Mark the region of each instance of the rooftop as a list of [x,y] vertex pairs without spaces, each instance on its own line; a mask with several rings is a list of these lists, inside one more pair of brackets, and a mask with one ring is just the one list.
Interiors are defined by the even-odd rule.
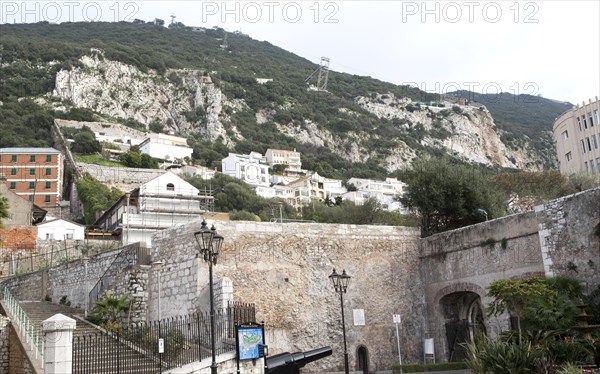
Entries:
[[61,152],[53,148],[46,147],[46,148],[23,147],[17,147],[13,148],[0,148],[0,154],[4,153],[9,154],[48,154],[53,153],[51,154],[61,153]]

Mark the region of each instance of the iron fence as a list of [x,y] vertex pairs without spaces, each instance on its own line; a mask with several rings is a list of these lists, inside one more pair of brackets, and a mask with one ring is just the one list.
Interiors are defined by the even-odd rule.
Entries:
[[[117,373],[124,372],[147,373],[157,373],[211,357],[210,343],[210,313],[197,313],[191,315],[171,318],[146,323],[124,324],[108,327],[108,331],[85,335],[73,336],[73,373]],[[235,316],[242,316],[249,321],[255,321],[255,308],[253,304],[243,304],[235,303],[224,309],[215,312],[215,347],[217,356],[235,350]],[[159,339],[163,340],[164,353],[159,353]]]

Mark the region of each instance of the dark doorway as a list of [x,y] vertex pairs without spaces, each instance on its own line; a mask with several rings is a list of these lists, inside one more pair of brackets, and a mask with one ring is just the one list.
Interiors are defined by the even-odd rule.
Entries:
[[440,304],[445,321],[446,338],[448,350],[448,361],[464,361],[466,358],[466,352],[463,343],[474,342],[478,336],[485,335],[486,331],[480,297],[476,293],[470,292],[457,292],[445,296],[440,300]]
[[358,371],[360,371],[365,374],[368,374],[369,370],[368,359],[368,352],[366,347],[364,346],[360,346],[357,351],[358,365]]

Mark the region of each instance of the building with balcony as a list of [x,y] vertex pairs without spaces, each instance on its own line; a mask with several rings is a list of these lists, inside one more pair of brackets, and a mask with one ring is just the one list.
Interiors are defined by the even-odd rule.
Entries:
[[151,236],[160,230],[188,223],[201,218],[201,214],[206,213],[214,200],[212,196],[201,195],[198,189],[171,172],[167,172],[146,183],[124,195],[111,207],[101,215],[97,221],[86,232],[86,238],[110,238],[120,240],[125,245],[141,241],[145,241],[147,246],[151,247]]
[[557,156],[560,172],[567,175],[578,173],[583,173],[589,175],[600,175],[600,100],[596,96],[595,101],[589,100],[587,104],[584,102],[565,112],[556,119],[553,126],[553,133],[556,144]]
[[408,210],[403,207],[400,202],[396,201],[396,197],[403,194],[405,185],[406,184],[394,178],[387,178],[383,181],[359,178],[349,178],[348,183],[356,187],[356,191],[345,193],[343,199],[352,201],[357,205],[362,205],[367,198],[376,198],[385,210],[394,211],[400,210],[400,213],[407,214]]
[[0,172],[6,179],[6,184],[9,189],[24,199],[27,200],[40,207],[45,208],[58,206],[62,197],[63,185],[64,155],[54,148],[0,148]]
[[239,179],[252,186],[270,186],[269,166],[263,156],[259,153],[255,152],[251,152],[250,154],[246,155],[231,153],[226,158],[222,159],[222,173],[229,176]]
[[303,173],[301,159],[301,153],[295,150],[268,149],[265,154],[265,158],[268,165],[272,168],[276,165],[285,165],[284,174],[292,176],[302,175]]

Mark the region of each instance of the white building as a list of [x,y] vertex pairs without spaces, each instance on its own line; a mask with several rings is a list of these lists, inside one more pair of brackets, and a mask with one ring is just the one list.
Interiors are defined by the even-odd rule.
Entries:
[[83,240],[85,235],[85,227],[77,223],[61,218],[53,218],[37,225],[37,238],[44,240]]
[[170,169],[178,174],[186,174],[191,176],[195,176],[199,177],[204,180],[209,180],[213,178],[217,172],[215,169],[202,166],[188,165],[183,166],[183,167],[175,169]]
[[239,179],[252,186],[270,186],[269,167],[264,158],[260,153],[252,152],[248,155],[242,155],[233,153],[229,153],[228,157],[222,159],[222,173],[229,176]]
[[141,153],[150,155],[152,157],[164,160],[183,160],[187,157],[190,158],[193,152],[192,148],[188,147],[186,139],[172,135],[162,134],[150,134],[148,138],[141,143],[139,147]]
[[295,200],[293,206],[298,209],[303,205],[309,204],[312,200],[325,200],[328,196],[331,200],[347,191],[342,185],[342,181],[340,180],[325,178],[315,172],[310,175],[299,179],[290,183],[286,186],[288,190],[294,190]]
[[206,212],[212,204],[214,198],[210,196],[202,196],[196,188],[171,172],[167,172],[122,196],[120,200],[105,212],[102,215],[86,233],[88,238],[112,236],[116,239],[120,239],[124,245],[142,241],[146,242],[147,246],[151,246],[151,238],[154,233],[163,229],[185,224],[201,218],[201,214]]
[[270,167],[277,165],[286,165],[285,172],[284,170],[285,175],[299,175],[303,174],[301,159],[301,153],[295,150],[268,149],[265,154],[266,161]]
[[399,210],[403,214],[407,214],[408,210],[403,207],[401,203],[395,200],[396,196],[403,194],[405,184],[395,178],[388,178],[384,181],[380,181],[368,179],[356,178],[350,178],[347,183],[354,185],[358,190],[354,192],[349,192],[343,195],[343,199],[352,201],[357,205],[362,205],[367,198],[374,197],[382,204],[383,208],[389,211],[395,211]]

